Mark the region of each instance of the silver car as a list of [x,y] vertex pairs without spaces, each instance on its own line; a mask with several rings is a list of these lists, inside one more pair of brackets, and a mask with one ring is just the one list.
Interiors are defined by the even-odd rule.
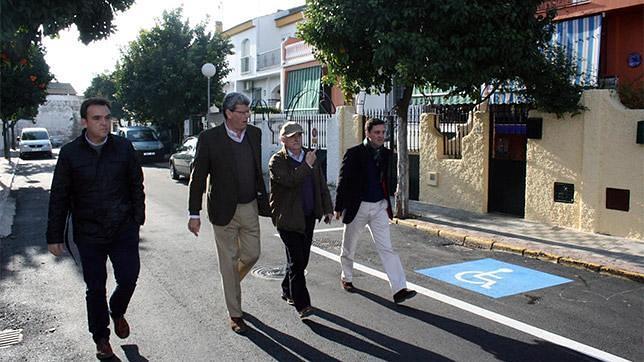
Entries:
[[21,134],[17,139],[19,143],[19,157],[24,158],[34,155],[43,155],[52,158],[52,146],[47,128],[23,128]]
[[188,137],[178,149],[177,152],[170,156],[169,164],[170,174],[171,178],[176,180],[182,177],[190,178],[198,139],[197,137]]

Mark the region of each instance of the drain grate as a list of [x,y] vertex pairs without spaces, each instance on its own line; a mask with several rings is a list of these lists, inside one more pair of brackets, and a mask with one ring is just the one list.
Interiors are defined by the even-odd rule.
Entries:
[[[251,270],[251,274],[255,276],[263,279],[272,280],[282,280],[286,274],[286,268],[285,264],[280,266],[260,266],[256,267]],[[308,273],[305,269],[305,275]]]
[[22,329],[12,330],[14,329],[8,329],[0,332],[0,349],[8,347],[19,343],[23,341]]
[[286,273],[286,268],[283,264],[282,266],[262,266],[256,267],[251,270],[251,274],[255,276],[263,279],[274,280],[282,280]]

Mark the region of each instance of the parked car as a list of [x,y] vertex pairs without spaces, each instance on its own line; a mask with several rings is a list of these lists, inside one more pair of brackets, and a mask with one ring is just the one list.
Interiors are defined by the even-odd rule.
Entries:
[[177,152],[171,155],[169,161],[170,177],[176,180],[182,177],[190,178],[190,174],[192,170],[193,163],[195,155],[198,138],[193,136],[194,137],[188,137],[178,149]]
[[65,139],[63,136],[57,135],[55,136],[50,136],[50,141],[52,145],[53,148],[59,148],[65,143]]
[[126,138],[131,141],[136,152],[142,162],[150,161],[157,162],[163,161],[164,154],[163,150],[164,146],[159,140],[155,131],[149,127],[141,126],[135,126],[133,127],[126,127],[120,128],[117,132],[118,135]]
[[26,158],[27,156],[42,155],[52,158],[53,157],[52,148],[48,131],[44,128],[23,128],[20,135],[17,139],[19,143],[19,156],[22,158]]

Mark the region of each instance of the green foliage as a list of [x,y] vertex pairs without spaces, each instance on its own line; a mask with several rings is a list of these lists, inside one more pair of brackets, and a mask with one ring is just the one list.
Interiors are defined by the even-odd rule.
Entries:
[[619,85],[617,90],[620,98],[621,103],[625,106],[631,109],[644,109],[644,75],[637,77],[634,81],[627,83],[623,83]]
[[0,25],[2,39],[20,33],[24,35],[24,39],[28,42],[40,42],[39,26],[42,26],[42,35],[47,36],[54,36],[74,23],[78,29],[80,34],[80,40],[87,44],[92,41],[108,37],[114,30],[113,20],[115,12],[124,11],[132,5],[135,0],[31,0],[27,1],[5,0],[0,0],[0,7],[2,11],[2,21]]
[[43,55],[44,51],[41,44],[41,31],[43,36],[54,36],[61,30],[75,24],[79,31],[81,40],[86,44],[94,40],[105,38],[113,32],[114,28],[112,23],[115,12],[125,10],[134,3],[134,0],[34,0],[28,1],[0,0],[0,8],[2,12],[2,20],[0,24],[1,56],[1,69],[0,80],[2,91],[0,104],[1,116],[4,122],[24,117],[33,117],[37,112],[37,106],[45,101],[47,84],[53,79]]
[[0,116],[4,121],[25,118],[32,118],[36,116],[39,104],[44,103],[46,96],[46,87],[53,77],[49,72],[49,68],[44,59],[44,52],[40,46],[32,45],[24,51],[16,52],[13,42],[3,43],[0,62],[1,84]]
[[[553,30],[551,13],[544,17],[535,17],[536,8],[543,0],[515,0],[499,2],[480,0],[413,0],[397,1],[375,0],[364,1],[336,0],[307,0],[306,19],[299,27],[299,36],[316,49],[316,58],[328,66],[332,78],[337,77],[344,93],[356,93],[361,87],[376,92],[389,92],[395,82],[405,88],[421,87],[429,84],[442,89],[453,89],[453,93],[482,101],[481,85],[486,84],[494,88],[525,87],[525,96],[539,106],[558,113],[577,111],[580,88],[569,84],[575,70],[548,45]],[[400,113],[408,105],[398,102]]]
[[211,79],[211,101],[223,99],[222,80],[230,71],[226,62],[226,56],[231,53],[232,45],[218,33],[207,33],[203,23],[191,29],[187,21],[183,21],[182,8],[169,12],[164,12],[162,17],[152,29],[141,32],[136,40],[131,43],[123,52],[115,73],[115,78],[117,86],[116,99],[120,100],[129,116],[138,121],[147,121],[176,129],[180,129],[184,119],[197,112],[205,112],[207,108],[207,79],[201,74],[201,66],[207,62],[213,63],[217,69],[216,74]]

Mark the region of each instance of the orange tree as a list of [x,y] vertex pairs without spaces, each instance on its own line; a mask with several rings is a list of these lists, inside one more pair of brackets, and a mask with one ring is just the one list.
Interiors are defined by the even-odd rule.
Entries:
[[345,94],[354,94],[362,88],[370,92],[390,92],[394,84],[401,87],[401,97],[397,99],[395,108],[399,118],[397,144],[398,153],[396,202],[395,213],[397,217],[405,217],[408,213],[407,114],[414,87],[432,86],[452,90],[452,94],[468,96],[477,102],[484,101],[483,84],[494,90],[513,87],[522,90],[523,94],[535,107],[558,114],[577,111],[581,89],[569,82],[575,71],[560,49],[551,47],[553,11],[542,17],[535,16],[537,7],[543,0],[509,0],[501,1],[479,0],[373,0],[365,1],[343,0],[306,0],[305,21],[299,25],[299,36],[315,48],[315,57],[328,66],[331,81],[337,79]]
[[135,0],[32,0],[28,1],[0,0],[0,7],[2,11],[2,20],[0,24],[0,38],[1,42],[0,63],[1,68],[0,81],[2,89],[0,104],[0,116],[5,124],[24,118],[30,118],[36,115],[38,105],[44,102],[46,95],[46,87],[53,78],[44,59],[44,51],[41,42],[43,36],[54,36],[60,31],[72,25],[76,26],[80,34],[80,40],[86,44],[94,40],[102,39],[110,35],[114,30],[113,20],[115,12],[127,10]]

